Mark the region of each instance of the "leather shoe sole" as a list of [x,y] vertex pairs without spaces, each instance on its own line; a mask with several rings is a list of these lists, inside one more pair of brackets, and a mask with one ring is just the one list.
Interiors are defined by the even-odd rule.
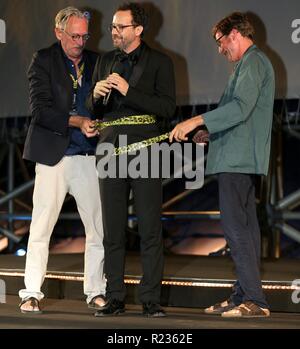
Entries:
[[143,316],[148,317],[155,318],[162,317],[166,317],[166,313],[163,311],[156,312],[152,314],[148,312],[143,311]]
[[122,314],[125,313],[125,309],[116,309],[115,311],[111,312],[105,312],[105,309],[101,310],[100,310],[95,313],[94,316],[99,317],[100,317],[117,316]]

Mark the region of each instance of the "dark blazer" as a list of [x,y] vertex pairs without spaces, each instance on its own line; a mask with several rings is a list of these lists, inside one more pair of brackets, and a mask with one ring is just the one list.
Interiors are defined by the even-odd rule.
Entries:
[[[63,51],[59,43],[55,43],[51,47],[40,50],[34,54],[28,71],[30,102],[30,108],[32,115],[32,119],[25,142],[23,158],[29,160],[43,164],[53,166],[59,162],[64,155],[69,143],[69,112],[71,109],[73,93],[71,79],[69,75],[63,54]],[[85,63],[85,73],[87,78],[91,77],[98,55],[93,52],[85,50],[83,54]]]
[[[107,121],[124,116],[149,114],[157,116],[158,122],[153,125],[123,126],[109,127],[101,131],[100,136],[100,142],[107,142],[115,144],[118,134],[127,134],[129,143],[140,141],[144,139],[157,136],[166,130],[167,121],[174,116],[176,105],[174,68],[171,59],[166,55],[149,47],[146,43],[143,43],[141,54],[138,63],[134,66],[132,74],[128,82],[129,86],[128,92],[126,96],[121,98],[121,107],[116,111],[111,110],[109,105],[103,106],[103,97],[94,102],[92,90],[87,100],[87,106],[91,113],[95,115],[99,119]],[[117,56],[117,51],[115,50],[105,54],[100,58],[98,58],[93,76],[93,86],[99,81],[107,78],[110,73]]]

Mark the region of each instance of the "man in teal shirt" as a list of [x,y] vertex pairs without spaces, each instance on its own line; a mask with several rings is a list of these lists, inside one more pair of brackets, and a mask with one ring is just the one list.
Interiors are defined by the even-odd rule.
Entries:
[[220,53],[224,55],[228,61],[236,63],[217,109],[194,117],[177,125],[170,134],[170,140],[185,141],[188,133],[200,126],[206,127],[210,135],[206,174],[217,174],[219,185],[219,198],[222,227],[236,268],[237,280],[233,288],[233,293],[229,299],[205,309],[205,313],[220,314],[224,317],[265,317],[270,315],[269,307],[262,290],[259,267],[260,263],[260,232],[256,212],[254,175],[266,175],[268,171],[270,150],[275,85],[273,68],[269,60],[253,43],[254,30],[246,15],[242,13],[235,12],[220,21],[213,29],[213,35]]

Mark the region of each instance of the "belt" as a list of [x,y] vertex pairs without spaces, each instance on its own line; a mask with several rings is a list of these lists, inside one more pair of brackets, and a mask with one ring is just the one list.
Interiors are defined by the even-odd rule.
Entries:
[[[100,131],[108,127],[114,126],[129,125],[143,125],[152,124],[156,123],[156,119],[155,115],[134,115],[120,118],[112,121],[107,121],[101,122],[103,121],[96,122],[95,127]],[[156,143],[161,142],[159,141],[165,140],[169,137],[169,133],[165,133],[165,134],[155,137],[143,140],[143,141],[131,144],[121,147],[115,148],[114,155],[119,155],[144,148]]]
[[169,138],[169,134],[171,133],[167,133],[151,138],[149,138],[145,140],[135,143],[130,144],[126,146],[119,147],[114,149],[114,155],[119,155],[130,152],[139,150],[143,148],[145,148],[154,144],[160,142]]
[[95,128],[96,128],[100,131],[108,127],[114,126],[129,125],[139,125],[154,124],[156,121],[156,117],[153,115],[132,115],[134,116],[129,116],[120,118],[112,121],[99,121],[95,123]]

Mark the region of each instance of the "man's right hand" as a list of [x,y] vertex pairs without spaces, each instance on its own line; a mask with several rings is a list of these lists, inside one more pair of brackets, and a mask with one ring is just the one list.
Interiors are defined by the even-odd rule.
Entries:
[[106,80],[102,80],[97,82],[93,91],[93,95],[94,99],[99,99],[100,97],[104,97],[111,89],[111,83],[110,83]]
[[95,136],[98,135],[98,131],[99,130],[95,129],[95,122],[91,120],[91,119],[87,117],[75,116],[71,116],[69,119],[69,126],[80,128],[81,132],[87,137],[90,138]]
[[169,136],[169,140],[171,143],[174,139],[179,142],[183,141],[187,141],[188,139],[187,135],[199,126],[203,126],[204,122],[202,115],[198,115],[196,116],[191,118],[180,123],[176,125],[172,131],[171,131]]
[[98,130],[95,129],[95,122],[91,120],[88,118],[81,118],[84,120],[82,120],[80,128],[82,132],[86,137],[90,138],[95,136],[98,135]]

